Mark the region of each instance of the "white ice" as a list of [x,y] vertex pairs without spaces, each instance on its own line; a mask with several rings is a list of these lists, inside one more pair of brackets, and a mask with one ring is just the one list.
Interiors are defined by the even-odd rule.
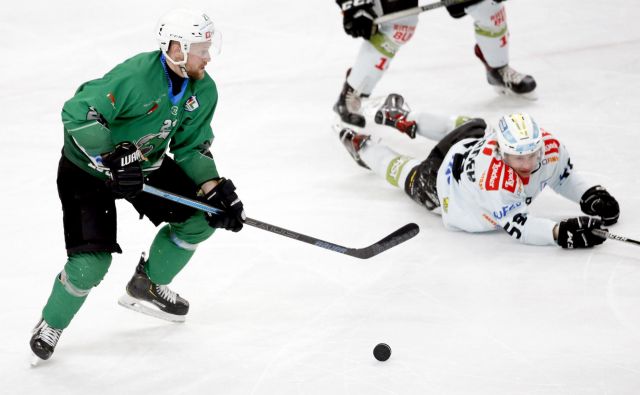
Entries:
[[[212,124],[216,135],[213,151],[222,174],[234,180],[249,216],[344,245],[362,247],[406,223],[418,222],[422,232],[414,239],[365,262],[248,227],[238,234],[220,231],[204,244],[171,286],[192,303],[186,323],[171,324],[121,308],[116,303],[142,251],[147,249],[156,231],[127,205],[119,203],[119,240],[125,253],[115,256],[111,269],[64,333],[51,361],[30,369],[28,339],[66,257],[55,177],[62,140],[61,107],[81,82],[98,77],[129,56],[156,48],[152,31],[159,16],[178,3],[171,1],[8,1],[0,11],[1,177],[0,393],[7,394],[527,394],[640,394],[640,248],[612,240],[594,249],[577,251],[519,245],[501,233],[479,235],[447,232],[438,219],[352,161],[331,129],[333,104],[360,43],[343,34],[339,10],[333,1],[181,1],[181,5],[206,8],[224,33],[222,53],[208,67],[220,90],[220,102]],[[483,68],[473,55],[473,32],[471,19],[452,20],[443,9],[423,14],[414,39],[403,48],[374,94],[402,93],[414,110],[470,114],[494,121],[504,112],[526,110],[567,144],[577,170],[606,187],[621,201],[621,220],[610,231],[640,239],[638,166],[640,62],[640,3],[632,0],[508,0],[512,66],[537,77],[540,100],[532,102],[497,96],[486,83]],[[547,190],[531,207],[533,213],[558,220],[580,214],[579,207]],[[405,152],[424,158],[434,142],[417,139],[412,142],[379,127],[370,130]],[[372,348],[381,341],[393,347],[391,359],[383,364],[373,359]]]

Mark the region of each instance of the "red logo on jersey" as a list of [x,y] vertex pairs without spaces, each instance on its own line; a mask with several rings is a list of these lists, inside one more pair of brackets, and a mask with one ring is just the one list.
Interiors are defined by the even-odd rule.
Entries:
[[502,7],[499,11],[490,17],[495,26],[500,26],[505,23],[506,19],[506,15],[504,7]]
[[497,146],[497,141],[495,140],[491,140],[487,141],[486,145],[482,152],[486,155],[490,157],[493,153],[494,146]]
[[406,25],[400,24],[394,24],[393,29],[394,29],[393,38],[396,42],[401,43],[405,43],[411,39],[415,31],[415,26]]
[[515,172],[511,167],[507,166],[504,168],[506,168],[502,185],[502,189],[515,193],[516,185],[516,176]]
[[115,109],[115,97],[112,92],[109,92],[106,96],[110,102],[113,108],[114,107]]
[[492,158],[486,179],[485,190],[498,190],[500,186],[500,181],[504,164],[502,161],[495,158]]
[[550,139],[546,139],[544,140],[545,148],[545,153],[543,154],[547,155],[553,153],[558,153],[560,144],[558,140],[552,138]]
[[154,111],[158,109],[159,106],[157,102],[154,102],[154,103],[151,109],[147,111],[147,113],[145,114],[149,115],[154,112]]

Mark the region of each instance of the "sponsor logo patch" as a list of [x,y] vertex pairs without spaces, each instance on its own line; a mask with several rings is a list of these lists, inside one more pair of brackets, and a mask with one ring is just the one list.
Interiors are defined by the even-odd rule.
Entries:
[[196,97],[197,96],[190,96],[185,103],[185,109],[187,112],[191,112],[195,110],[199,107],[199,103]]
[[387,168],[386,179],[391,185],[398,186],[399,177],[404,167],[410,158],[405,156],[400,156],[393,159],[389,164]]
[[110,102],[113,108],[115,108],[115,97],[112,92],[109,92],[106,96]]
[[485,182],[485,190],[489,191],[490,190],[498,190],[500,186],[500,182],[502,173],[504,167],[504,163],[502,161],[492,157],[492,160],[489,166],[488,173]]
[[516,185],[516,176],[515,172],[511,167],[507,166],[505,166],[505,172],[502,187],[505,190],[515,193]]
[[146,115],[150,115],[151,114],[158,109],[159,106],[158,103],[154,103],[152,107],[146,112]]
[[521,206],[523,202],[517,202],[510,205],[502,206],[500,210],[498,211],[494,211],[493,214],[494,218],[498,219],[498,220],[503,218],[512,210]]

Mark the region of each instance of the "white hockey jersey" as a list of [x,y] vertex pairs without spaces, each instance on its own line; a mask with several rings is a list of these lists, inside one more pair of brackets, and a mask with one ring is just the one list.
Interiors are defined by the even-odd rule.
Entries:
[[538,169],[534,171],[528,179],[521,179],[513,169],[505,164],[497,150],[497,138],[494,132],[481,139],[465,139],[453,145],[446,155],[438,173],[437,182],[437,189],[442,211],[442,218],[445,228],[470,232],[481,232],[503,229],[508,234],[526,244],[541,245],[554,245],[553,228],[557,224],[553,220],[528,215],[528,205],[547,185],[563,196],[578,203],[582,195],[591,185],[573,171],[573,166],[566,148],[548,132],[543,130],[544,152]]

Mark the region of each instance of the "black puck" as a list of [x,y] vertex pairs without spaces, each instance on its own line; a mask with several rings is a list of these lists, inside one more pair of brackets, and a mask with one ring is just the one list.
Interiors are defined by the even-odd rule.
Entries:
[[380,343],[374,347],[373,354],[375,358],[379,361],[385,361],[389,359],[391,354],[391,349],[388,345],[384,343]]

